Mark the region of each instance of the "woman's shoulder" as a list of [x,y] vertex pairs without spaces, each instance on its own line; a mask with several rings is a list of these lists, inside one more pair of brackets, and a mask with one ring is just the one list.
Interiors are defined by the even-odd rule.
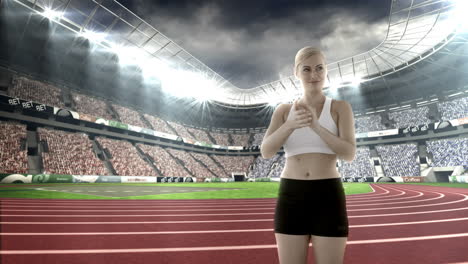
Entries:
[[341,113],[344,111],[348,111],[346,110],[351,109],[351,105],[347,101],[343,100],[340,100],[332,99],[331,104],[331,111],[337,113]]
[[281,114],[283,118],[283,122],[285,122],[286,121],[289,114],[290,110],[292,106],[292,103],[281,103],[277,108],[278,111],[281,111]]

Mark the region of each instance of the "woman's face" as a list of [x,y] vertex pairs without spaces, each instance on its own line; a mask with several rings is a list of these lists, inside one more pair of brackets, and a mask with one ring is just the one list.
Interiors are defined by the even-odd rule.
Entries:
[[327,68],[322,56],[317,54],[318,55],[313,55],[308,58],[298,65],[297,68],[296,76],[301,82],[303,87],[306,89],[310,87],[316,87],[323,88],[324,84],[327,74]]

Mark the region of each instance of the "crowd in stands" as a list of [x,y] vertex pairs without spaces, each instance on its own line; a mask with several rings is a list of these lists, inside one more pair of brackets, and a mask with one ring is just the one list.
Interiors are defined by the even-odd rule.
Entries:
[[111,120],[113,119],[109,112],[108,113],[108,108],[105,102],[99,99],[82,94],[71,92],[74,103],[75,109],[76,112],[86,114],[97,117],[103,118],[107,120]]
[[248,146],[249,144],[250,134],[236,134],[232,133],[231,136],[233,140],[233,145],[236,146]]
[[7,94],[11,97],[16,97],[25,100],[32,101],[36,103],[45,104],[50,106],[54,106],[64,108],[64,104],[61,98],[61,90],[54,86],[50,85],[37,81],[28,79],[24,77],[14,77],[10,88]]
[[135,110],[122,106],[116,104],[112,104],[113,107],[119,116],[122,123],[137,126],[143,128],[148,128],[148,126],[144,124],[140,117],[139,113]]
[[286,159],[284,155],[280,155],[279,159],[278,157],[276,162],[272,165],[273,168],[269,175],[273,178],[278,177],[280,177],[285,165],[286,161]]
[[436,167],[462,166],[468,166],[468,137],[462,138],[455,138],[436,140],[426,141],[428,152],[432,154],[432,162],[431,166]]
[[429,108],[426,106],[425,106],[413,109],[409,109],[396,112],[390,112],[389,115],[389,119],[390,119],[396,122],[397,129],[398,128],[406,128],[412,126],[417,126],[422,125],[429,124],[432,122],[431,121],[428,117]]
[[50,129],[44,128],[38,128],[38,133],[39,139],[46,142],[48,151],[42,153],[44,173],[49,174],[85,175],[109,175],[108,171],[105,167],[102,161],[98,159],[92,150],[92,144],[87,135],[83,133],[74,133]]
[[26,126],[15,122],[8,122],[0,121],[0,173],[28,173],[28,160],[26,148],[21,149],[21,140],[24,140],[26,137]]
[[209,156],[207,154],[199,153],[192,152],[191,155],[195,158],[203,162],[210,170],[214,172],[217,177],[221,177],[222,178],[227,177],[231,177],[231,175],[227,174],[223,167],[219,165]]
[[362,133],[372,131],[378,131],[385,130],[387,129],[382,122],[382,120],[381,115],[377,114],[373,115],[365,116],[355,118],[355,133]]
[[123,176],[157,176],[157,174],[150,165],[139,156],[138,152],[135,147],[133,147],[131,143],[123,140],[117,140],[101,137],[96,137],[96,141],[101,145],[101,148],[106,149],[110,152],[111,156],[109,160],[118,175]]
[[186,127],[179,124],[171,121],[167,121],[168,124],[174,128],[178,135],[184,138],[189,140],[196,141],[196,139],[188,132]]
[[157,117],[144,113],[143,115],[146,120],[151,124],[153,130],[169,134],[174,134],[173,130],[170,129],[165,121]]
[[409,143],[411,144],[384,145],[380,145],[376,146],[377,153],[380,155],[382,161],[382,165],[385,175],[390,177],[395,176],[420,176],[420,172],[419,165],[417,161],[418,152],[417,148],[417,144]]
[[255,178],[263,178],[267,177],[271,170],[274,163],[278,162],[279,158],[280,159],[281,155],[277,154],[275,156],[269,159],[264,159],[260,154],[256,159],[254,164],[252,173],[251,173],[250,177]]
[[442,102],[438,103],[438,108],[440,113],[443,120],[451,120],[461,118],[468,117],[468,97],[462,97],[464,98],[460,98],[445,102]]
[[223,165],[227,173],[229,174],[237,172],[244,172],[248,175],[250,165],[253,164],[255,157],[253,156],[230,156],[212,155],[213,158]]
[[344,160],[338,159],[338,170],[342,177],[351,177],[355,178],[364,177],[377,177],[376,172],[373,163],[371,159],[370,151],[369,147],[357,147],[356,152],[355,159],[350,162]]
[[261,146],[261,144],[265,135],[266,132],[262,132],[264,133],[257,133],[254,135],[254,139],[252,143],[252,146]]
[[153,165],[157,167],[157,169],[161,172],[162,176],[176,177],[189,176],[188,174],[181,164],[180,164],[174,159],[170,155],[165,149],[159,146],[155,146],[143,144],[138,143],[137,146],[147,155],[152,159]]
[[213,132],[209,132],[211,135],[215,140],[217,145],[230,146],[231,144],[229,142],[228,138],[228,134],[222,133]]
[[[252,156],[232,156],[210,155],[141,144],[136,145],[143,151],[143,155],[139,154],[136,148],[126,141],[97,137],[96,141],[111,154],[110,160],[118,176],[172,176],[219,177],[231,177],[232,172],[245,172],[252,178],[275,177],[280,177],[286,161],[284,155],[276,154],[272,159],[263,159],[260,155],[256,159]],[[85,134],[68,132],[44,128],[38,128],[39,140],[46,142],[48,151],[42,152],[44,173],[51,174],[90,175],[110,175],[103,162],[97,158],[92,149],[92,143]],[[20,149],[20,140],[26,138],[26,126],[8,122],[0,122],[0,145],[2,150],[11,150],[10,152],[4,151],[0,154],[0,163],[3,169],[2,173],[27,173],[27,152]],[[385,176],[420,176],[419,165],[417,161],[417,144],[384,145],[376,146],[376,150],[382,161],[382,167]],[[428,152],[432,154],[433,166],[467,166],[468,154],[468,138],[453,138],[449,139],[427,141]],[[376,173],[370,155],[369,147],[358,147],[354,161],[349,162],[338,159],[338,170],[342,177],[375,177]],[[151,167],[149,161],[162,173],[160,174]],[[151,158],[147,160],[143,159],[144,155]],[[251,166],[253,170],[249,172]]]
[[209,137],[207,133],[209,132],[203,130],[192,128],[187,127],[187,130],[194,135],[197,140],[201,142],[209,143],[210,144],[214,144],[214,143]]
[[214,176],[216,176],[208,170],[205,166],[194,159],[188,152],[180,150],[167,148],[169,149],[166,150],[176,158],[180,159],[184,166],[184,167],[188,169],[193,176],[198,177],[203,177],[210,178]]
[[[193,141],[200,141],[212,144],[227,146],[235,145],[236,146],[260,146],[263,139],[263,133],[255,134],[252,144],[249,144],[250,134],[231,134],[215,132],[209,132],[198,129],[189,128],[171,121],[167,121],[175,130],[168,127],[164,121],[157,117],[144,113],[144,117],[149,123],[145,123],[140,113],[127,107],[121,106],[116,104],[112,104],[122,123],[133,125],[145,128],[151,128],[157,131],[171,134],[175,134],[174,130],[180,136]],[[31,100],[37,103],[41,103],[62,108],[65,108],[61,98],[61,90],[54,86],[37,81],[29,79],[25,77],[15,76],[12,81],[12,85],[8,91],[9,96],[18,97],[24,100]],[[110,110],[104,101],[85,95],[75,92],[71,92],[74,103],[74,110],[77,112],[104,118],[109,120],[113,119]],[[388,113],[389,119],[394,121],[396,124],[394,128],[405,128],[409,126],[428,124],[435,121],[428,118],[429,107],[424,106],[414,109],[410,109]],[[445,102],[441,102],[436,104],[443,120],[461,118],[468,116],[468,97],[464,97]],[[380,114],[355,117],[355,132],[359,133],[389,129],[382,122],[382,118]],[[214,143],[209,134],[216,141]],[[233,142],[229,141],[231,137]]]

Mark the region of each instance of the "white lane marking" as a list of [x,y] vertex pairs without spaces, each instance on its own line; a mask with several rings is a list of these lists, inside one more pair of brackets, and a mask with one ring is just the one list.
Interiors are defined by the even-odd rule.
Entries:
[[188,231],[170,231],[148,232],[98,232],[68,233],[0,233],[0,236],[25,236],[29,235],[34,236],[49,236],[60,235],[58,236],[67,235],[125,235],[150,235],[173,234],[192,234],[215,233],[226,233],[249,232],[272,232],[274,229],[243,229],[241,230],[210,230]]
[[[386,214],[380,214],[362,215],[348,216],[348,218],[357,218],[378,217],[396,216],[407,215],[428,214],[438,213],[449,212],[457,211],[468,210],[468,207],[463,207],[461,208],[446,209],[440,210],[425,211],[417,212],[398,213]],[[269,212],[267,213],[251,213],[229,214],[190,214],[168,215],[138,215],[141,216],[195,216],[200,215],[198,216],[211,215],[238,215],[259,214],[274,214],[274,212]],[[46,217],[60,217],[64,215],[62,215],[43,215]],[[32,215],[23,215],[27,217]],[[133,215],[128,215],[126,216],[130,217]],[[114,215],[109,215],[110,218]],[[10,216],[14,216],[16,215],[12,215]],[[94,215],[89,215],[92,216]],[[22,222],[17,222],[20,223]]]
[[[116,192],[114,191],[104,191],[110,193]],[[47,207],[50,207],[48,204]],[[17,205],[14,206],[19,207]]]
[[[40,205],[45,206],[62,205],[66,205],[99,206],[137,206],[146,206],[158,204],[160,205],[169,207],[170,206],[196,206],[203,205],[201,206],[215,205],[219,206],[228,205],[256,205],[275,204],[276,198],[271,198],[271,201],[255,202],[199,202],[195,203],[188,199],[187,202],[173,202],[170,200],[141,200],[141,202],[135,203],[134,201],[126,200],[121,200],[120,199],[121,203],[117,203],[113,200],[109,200],[108,202],[104,202],[101,200],[93,202],[79,202],[81,201],[74,202],[73,200],[61,202],[60,201],[54,202],[50,202],[46,201],[42,202],[33,202],[23,203],[5,202],[1,199],[3,205],[7,206],[18,205]],[[116,192],[114,191],[107,191],[110,192]]]
[[[20,209],[4,209],[1,211],[7,211],[40,212],[68,212],[66,211],[83,212],[101,211],[110,212],[116,211],[120,212],[123,211],[127,212],[138,211],[194,211],[223,211],[230,210],[234,211],[239,210],[270,210],[275,208],[273,207],[262,207],[260,208],[251,208],[241,209],[237,208],[227,209],[177,209],[173,210],[169,209],[160,210],[156,209],[152,210],[145,209],[137,210],[127,210],[123,209],[119,210],[104,210],[106,209],[98,210],[72,210],[74,209],[68,210],[58,210],[54,209],[50,210],[49,209],[43,210],[39,210],[30,209],[26,210]],[[367,211],[382,210],[399,209],[416,208],[432,206],[450,204],[462,202],[468,200],[468,195],[457,193],[452,193],[464,196],[464,199],[447,202],[441,203],[430,204],[409,206],[397,207],[376,208],[360,209],[351,209],[347,212],[360,211]],[[434,192],[440,194],[442,193]]]
[[[123,203],[116,203],[114,199],[104,203],[100,200],[95,202],[91,202],[87,203],[83,202],[69,202],[59,203],[61,202],[53,203],[48,202],[28,203],[16,203],[4,202],[0,199],[2,201],[2,205],[9,206],[31,206],[35,205],[46,206],[87,206],[120,206],[118,207],[127,206],[152,206],[173,207],[177,207],[181,206],[186,207],[194,207],[215,205],[216,206],[247,206],[245,205],[254,206],[260,206],[265,205],[276,204],[276,198],[271,198],[272,201],[258,202],[240,202],[232,202],[226,203],[222,202],[202,203],[191,203],[189,199],[187,202],[168,203],[167,200],[139,200],[142,202],[136,203],[134,201],[126,200],[119,200]],[[106,191],[109,192],[115,192],[113,191]]]
[[[169,231],[147,232],[78,232],[60,233],[56,232],[52,233],[0,233],[0,236],[26,236],[33,235],[37,236],[42,235],[46,236],[63,235],[146,235],[169,234],[189,234],[212,233],[225,233],[248,232],[270,232],[275,229],[242,229],[240,230],[210,230],[188,231],[190,230],[182,231]],[[403,225],[425,224],[428,223],[452,222],[459,221],[467,221],[468,217],[464,218],[459,218],[438,220],[422,221],[409,222],[391,223],[374,224],[362,225],[350,225],[349,228],[376,227],[386,226]]]
[[[7,255],[20,254],[24,255],[45,254],[97,254],[101,253],[105,254],[118,253],[137,253],[160,252],[171,252],[194,251],[209,251],[232,250],[262,249],[272,248],[276,249],[278,245],[274,244],[268,245],[256,245],[234,246],[203,247],[192,247],[170,248],[151,248],[129,249],[88,249],[82,250],[78,249],[64,250],[0,250],[0,255]],[[412,241],[440,239],[463,237],[468,237],[468,233],[462,233],[458,234],[441,235],[431,236],[425,236],[409,237],[386,239],[347,241],[347,245],[371,244],[376,243],[390,243]],[[308,246],[312,246],[311,242]]]
[[[390,204],[403,204],[419,202],[435,200],[441,199],[446,196],[445,195],[441,193],[439,193],[439,196],[432,198],[425,199],[419,200],[404,201],[400,202],[381,203],[372,203],[368,204],[348,205],[346,206],[351,206],[355,207],[360,206],[381,205]],[[417,196],[407,197],[408,199],[412,199],[416,197],[423,196],[422,192],[421,194]]]
[[406,206],[395,207],[379,208],[358,209],[348,210],[351,211],[366,211],[381,210],[398,209],[417,208],[424,207],[428,207],[433,206],[450,204],[459,203],[463,202],[468,200],[468,195],[457,193],[455,193],[464,196],[464,198],[460,200],[451,201],[449,202],[437,203],[420,205]]
[[388,190],[383,189],[383,192],[378,192],[374,189],[375,185],[369,184],[369,185],[373,191],[369,193],[357,194],[353,194],[347,195],[351,200],[358,199],[365,199],[377,197],[385,196],[390,193]]
[[[79,212],[104,211],[108,212],[117,211],[124,211],[128,212],[133,211],[219,211],[234,210],[232,211],[239,210],[266,210],[274,208],[272,207],[262,208],[255,208],[241,209],[237,208],[229,209],[181,209],[172,210],[168,209],[164,210],[149,210],[145,209],[137,210],[123,210],[125,209],[117,210],[28,210],[4,209],[1,211],[27,211],[31,212],[34,211],[47,212],[45,211],[52,212],[59,212],[72,211]],[[421,205],[410,206],[398,207],[376,208],[360,209],[354,209],[348,210],[348,212],[357,211],[389,210],[390,209],[403,209],[417,207],[417,208],[422,207],[451,204],[462,202],[468,200],[468,195],[457,193],[452,193],[455,194],[461,195],[465,197],[464,199],[448,202],[431,204]],[[442,195],[444,195],[437,192],[433,192]]]
[[[179,205],[179,206],[157,205],[135,205],[131,207],[134,208],[140,208],[138,207],[145,208],[179,208],[183,207],[194,208],[192,207],[200,208],[204,207],[211,208],[215,208],[219,207],[223,208],[228,207],[253,207],[258,206],[260,205],[218,205],[196,206],[185,206]],[[2,208],[8,208],[6,207],[15,208],[36,208],[40,207],[55,208],[103,208],[105,207],[103,206],[76,206],[70,205],[66,206],[58,205],[60,206],[50,205],[19,205],[21,206],[13,205],[2,205]],[[122,208],[122,205],[108,205],[104,208],[110,208],[114,207],[118,208]],[[269,203],[273,205],[277,203]],[[267,205],[266,203],[259,206],[265,205]]]
[[[407,194],[403,192],[397,195],[389,195],[382,198],[372,199],[360,199],[362,200],[354,199],[350,199],[349,201],[347,197],[347,200],[351,203],[359,203],[373,201],[371,202],[389,201],[400,200],[404,200],[422,196],[425,194],[422,194],[422,193],[415,196],[408,196],[404,194]],[[398,198],[392,198],[395,197],[399,197],[402,196],[404,197]],[[383,199],[384,198],[386,199]]]
[[19,225],[23,224],[32,225],[30,224],[46,225],[69,224],[76,224],[80,225],[87,224],[85,225],[92,224],[162,224],[185,223],[213,223],[236,222],[265,222],[272,221],[272,219],[246,219],[242,220],[216,220],[194,221],[143,221],[109,222],[0,222],[0,224],[19,224]]
[[241,213],[219,214],[179,214],[157,215],[108,215],[110,214],[102,215],[0,215],[3,217],[8,217],[6,216],[13,217],[167,217],[172,216],[170,217],[177,216],[228,216],[241,215],[239,216],[248,215],[270,215],[275,213],[273,212],[270,212],[266,213]]
[[130,193],[128,192],[134,192],[130,190],[126,190],[122,192]]
[[[42,225],[65,224],[158,224],[163,223],[167,224],[184,223],[212,223],[235,222],[259,222],[274,221],[271,217],[270,219],[248,219],[232,220],[228,219],[218,220],[204,220],[182,221],[122,221],[124,222],[119,221],[105,222],[101,221],[97,222],[0,222],[0,224],[23,225],[29,225],[33,224]],[[434,223],[456,221],[461,221],[468,220],[468,218],[451,218],[453,219],[430,220],[425,221],[407,222],[398,222],[377,224],[357,225],[350,225],[350,227],[372,227],[383,226],[400,225],[413,224]]]
[[20,209],[19,210],[13,209],[2,209],[3,212],[8,211],[18,211],[39,212],[70,212],[68,211],[75,212],[108,212],[124,212],[122,211],[128,212],[149,211],[174,211],[178,212],[183,211],[232,211],[259,210],[270,210],[274,208],[275,207],[264,207],[260,208],[252,208],[240,209],[236,208],[228,209],[180,209],[172,210],[168,209],[158,210],[159,209],[149,210],[142,209],[134,210],[127,210],[123,209],[119,210],[103,210],[105,209],[99,210],[47,210],[25,209],[26,210]]
[[428,214],[446,212],[451,212],[455,211],[468,210],[468,207],[464,207],[460,208],[449,209],[439,210],[426,211],[414,212],[401,213],[383,214],[378,214],[366,215],[362,215],[348,216],[348,218],[356,218],[375,217],[379,217],[394,216],[409,215],[424,214]]

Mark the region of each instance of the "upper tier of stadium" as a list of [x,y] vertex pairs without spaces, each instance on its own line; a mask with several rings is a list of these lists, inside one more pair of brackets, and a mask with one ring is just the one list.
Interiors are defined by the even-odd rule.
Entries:
[[[53,1],[21,0],[11,0],[52,20],[78,35],[82,36],[102,47],[113,51],[121,57],[124,53],[132,61],[145,61],[146,67],[156,68],[159,74],[167,76],[176,69],[179,75],[182,70],[193,83],[197,83],[205,92],[196,91],[200,94],[210,94],[209,100],[214,103],[242,106],[256,105],[282,101],[289,101],[302,93],[299,82],[292,76],[251,88],[241,89],[228,81],[192,55],[179,45],[119,3],[112,0],[97,1],[89,0],[59,0]],[[459,32],[462,19],[462,11],[466,5],[466,1],[452,0],[393,0],[388,19],[388,29],[385,39],[376,47],[366,52],[328,64],[328,77],[324,89],[332,89],[378,79],[402,70],[426,59],[455,39]],[[169,89],[176,90],[180,88],[175,85]]]

